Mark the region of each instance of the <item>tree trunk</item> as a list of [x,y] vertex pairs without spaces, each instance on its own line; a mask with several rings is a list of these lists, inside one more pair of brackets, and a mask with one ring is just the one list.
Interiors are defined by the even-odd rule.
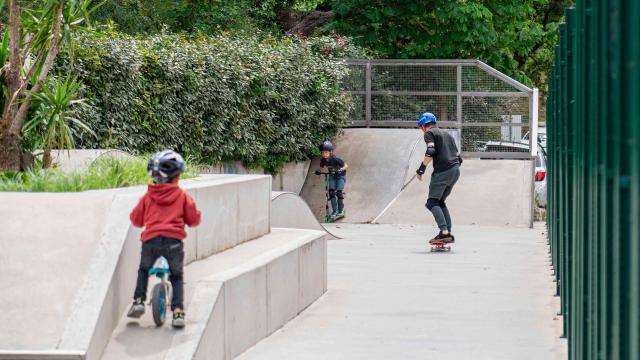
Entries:
[[43,168],[46,169],[50,168],[51,164],[52,164],[51,147],[50,145],[46,145],[44,150],[43,157]]
[[22,169],[22,150],[20,137],[7,131],[0,131],[0,149],[3,149],[0,152],[0,170],[19,171]]
[[[24,61],[21,57],[20,44],[20,6],[16,0],[9,0],[9,40],[10,60],[6,79],[8,94],[0,121],[0,170],[10,170],[15,171],[29,169],[33,163],[33,155],[22,152],[21,143],[21,132],[30,107],[33,94],[39,91],[42,84],[51,68],[60,49],[61,41],[61,28],[64,3],[62,2],[56,7],[53,32],[48,49],[39,51],[37,59],[42,59],[46,52],[42,67],[31,89],[26,89],[35,68],[29,71],[29,76],[23,80],[21,72],[24,67]],[[34,63],[34,67],[39,65]]]

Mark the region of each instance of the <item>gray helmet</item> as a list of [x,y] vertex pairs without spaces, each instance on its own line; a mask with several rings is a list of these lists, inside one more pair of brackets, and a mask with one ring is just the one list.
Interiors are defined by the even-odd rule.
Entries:
[[333,144],[329,141],[327,140],[328,141],[324,141],[319,147],[320,151],[333,151],[334,149],[334,148]]
[[156,153],[152,156],[148,165],[147,171],[150,176],[153,177],[155,183],[165,183],[185,170],[185,164],[184,160],[180,154],[172,150],[165,150]]

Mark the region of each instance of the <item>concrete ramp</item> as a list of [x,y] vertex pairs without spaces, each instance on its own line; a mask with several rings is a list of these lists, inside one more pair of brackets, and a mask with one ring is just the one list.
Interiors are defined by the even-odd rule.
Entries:
[[321,231],[327,234],[329,239],[339,239],[335,235],[331,234],[316,218],[307,204],[301,197],[294,193],[288,192],[279,192],[273,191],[271,198],[271,226],[281,228],[308,229]]
[[[345,200],[347,216],[343,221],[351,223],[364,223],[371,222],[398,194],[411,175],[420,158],[424,153],[424,145],[422,133],[415,129],[345,129],[344,134],[337,139],[335,152],[337,156],[345,160],[349,165],[345,190],[346,196]],[[314,159],[311,164],[309,174],[303,187],[301,195],[308,204],[317,219],[323,219],[325,210],[325,197],[324,178],[313,173],[319,166],[319,159]]]
[[[345,203],[347,216],[340,222],[351,223],[434,224],[432,216],[425,208],[432,165],[428,168],[422,183],[415,178],[415,170],[423,158],[426,146],[421,131],[409,129],[346,129],[343,135],[337,139],[335,154],[349,164],[347,178]],[[461,177],[448,203],[454,224],[509,226],[532,226],[532,162],[527,160],[497,160],[465,159],[461,169]],[[311,209],[316,219],[323,220],[325,211],[324,177],[314,175],[313,171],[319,167],[319,159],[314,159],[301,194]]]
[[28,349],[38,351],[56,349],[74,301],[75,294],[82,285],[84,275],[88,270],[111,205],[111,196],[93,192],[48,194],[2,193],[0,211],[0,242],[4,249],[0,254],[0,283],[3,294],[0,298],[0,306],[2,310],[0,332],[0,349]]
[[[514,226],[531,226],[532,197],[531,192],[532,161],[520,160],[489,160],[469,159],[463,161],[460,178],[447,202],[454,226],[459,225]],[[374,222],[390,224],[436,224],[430,212],[425,208],[430,178],[430,172],[425,175],[422,182],[415,179],[377,216]]]

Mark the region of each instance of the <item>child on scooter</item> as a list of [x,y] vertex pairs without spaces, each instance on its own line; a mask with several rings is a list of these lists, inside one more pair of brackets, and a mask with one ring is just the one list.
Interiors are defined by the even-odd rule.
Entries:
[[173,294],[171,308],[173,312],[172,326],[176,328],[183,328],[185,324],[185,317],[183,299],[183,272],[184,258],[183,241],[186,237],[184,226],[196,227],[200,222],[201,214],[192,198],[178,186],[180,175],[185,170],[185,163],[180,154],[171,150],[164,150],[153,155],[147,169],[149,174],[153,179],[153,184],[148,185],[148,190],[130,214],[130,220],[134,226],[145,228],[141,235],[142,246],[141,255],[133,304],[128,312],[128,317],[139,318],[144,314],[149,273],[148,272],[158,257],[163,256],[168,260],[170,271],[170,280],[173,290]]
[[[328,168],[329,176],[329,198],[331,202],[332,210],[331,218],[334,219],[340,218],[345,216],[344,199],[344,189],[346,181],[346,172],[348,168],[348,164],[333,154],[334,146],[329,140],[320,145],[320,149],[322,157],[319,166]],[[320,174],[320,170],[316,170],[316,174]]]

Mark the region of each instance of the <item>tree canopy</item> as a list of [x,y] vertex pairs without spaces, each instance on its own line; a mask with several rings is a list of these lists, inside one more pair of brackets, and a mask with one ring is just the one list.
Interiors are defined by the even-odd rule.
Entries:
[[570,0],[424,0],[420,1],[410,0],[335,0],[331,3],[334,14],[332,29],[341,34],[351,36],[357,44],[372,49],[383,57],[394,58],[438,58],[442,59],[475,58],[482,60],[524,83],[544,88],[546,81],[546,74],[552,62],[553,48],[557,41],[557,30],[565,8],[574,2]]

